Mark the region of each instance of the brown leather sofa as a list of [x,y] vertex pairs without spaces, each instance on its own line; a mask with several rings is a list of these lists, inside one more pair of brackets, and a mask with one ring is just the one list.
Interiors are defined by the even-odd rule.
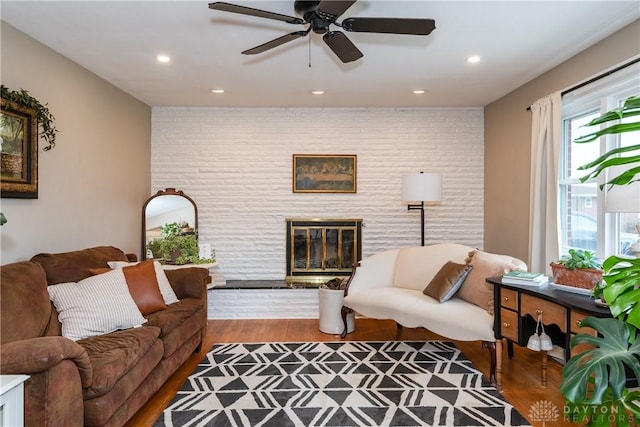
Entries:
[[89,269],[108,267],[107,261],[129,261],[136,258],[113,247],[96,247],[73,252],[36,255],[29,261],[8,264],[0,267],[0,373],[5,374],[26,374],[30,376],[25,385],[25,424],[31,426],[120,426],[126,423],[181,365],[201,346],[207,325],[207,294],[208,270],[201,268],[188,268],[166,271],[166,275],[179,301],[145,317],[147,321],[143,326],[73,341],[62,336],[58,314],[49,297],[46,286],[63,282],[77,282],[92,275]]

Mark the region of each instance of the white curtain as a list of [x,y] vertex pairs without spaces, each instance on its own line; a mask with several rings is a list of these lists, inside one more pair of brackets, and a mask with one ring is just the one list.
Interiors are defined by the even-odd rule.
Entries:
[[550,262],[559,260],[559,253],[558,200],[558,174],[561,139],[561,92],[556,92],[534,102],[531,108],[532,113],[530,197],[529,245],[530,263],[529,267],[530,271],[541,272],[551,275]]

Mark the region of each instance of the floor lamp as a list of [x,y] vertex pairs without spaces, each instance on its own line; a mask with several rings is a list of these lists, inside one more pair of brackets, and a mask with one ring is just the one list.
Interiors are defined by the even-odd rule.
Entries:
[[405,202],[421,202],[418,204],[408,204],[408,210],[421,210],[421,245],[424,246],[425,242],[424,202],[437,202],[441,201],[441,183],[442,179],[440,173],[426,173],[420,172],[418,173],[405,173],[402,177],[402,200]]
[[[624,185],[617,185],[607,189],[605,200],[605,211],[611,213],[640,213],[640,181],[635,181],[630,184]],[[630,250],[636,257],[640,256],[640,239],[630,246]],[[611,168],[613,169],[608,176],[617,176],[616,171],[621,172],[625,169],[617,168]],[[640,222],[638,222],[635,227],[640,235]]]

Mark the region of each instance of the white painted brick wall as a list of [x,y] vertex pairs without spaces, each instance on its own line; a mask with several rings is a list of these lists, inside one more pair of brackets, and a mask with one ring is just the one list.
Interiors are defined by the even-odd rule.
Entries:
[[[418,211],[409,212],[401,200],[401,174],[407,172],[441,172],[443,176],[443,200],[440,205],[427,207],[425,216],[427,244],[448,240],[481,248],[483,240],[483,133],[483,108],[250,108],[154,107],[152,113],[152,138],[151,179],[153,192],[168,187],[180,189],[193,198],[198,206],[200,239],[214,248],[227,280],[249,279],[280,280],[285,277],[285,219],[294,217],[363,218],[363,257],[386,249],[420,244],[420,215]],[[357,194],[304,194],[292,192],[292,154],[357,154]]]
[[273,319],[296,318],[319,318],[319,306],[318,289],[217,289],[208,291],[208,319]]

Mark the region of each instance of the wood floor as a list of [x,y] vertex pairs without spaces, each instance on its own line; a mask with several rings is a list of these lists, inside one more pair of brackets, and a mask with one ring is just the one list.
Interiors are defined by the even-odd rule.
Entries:
[[[340,341],[340,336],[326,334],[319,331],[317,319],[293,319],[271,320],[209,320],[208,331],[202,350],[191,357],[185,364],[130,421],[126,426],[152,426],[184,382],[213,344],[239,342],[294,342],[317,341]],[[504,397],[535,426],[552,426],[557,427],[576,426],[564,420],[564,401],[558,389],[561,378],[561,366],[552,360],[548,364],[548,386],[544,389],[540,384],[540,354],[516,346],[514,359],[508,359],[504,350],[503,371]],[[395,322],[358,318],[356,322],[356,330],[347,336],[347,340],[360,341],[445,339],[423,329],[397,328]],[[455,341],[456,345],[486,377],[489,372],[489,359],[487,350],[483,349],[480,342],[461,342]],[[559,419],[553,422],[547,417],[545,425],[542,421],[532,419],[530,412],[533,405],[549,405],[548,401],[558,409]]]

